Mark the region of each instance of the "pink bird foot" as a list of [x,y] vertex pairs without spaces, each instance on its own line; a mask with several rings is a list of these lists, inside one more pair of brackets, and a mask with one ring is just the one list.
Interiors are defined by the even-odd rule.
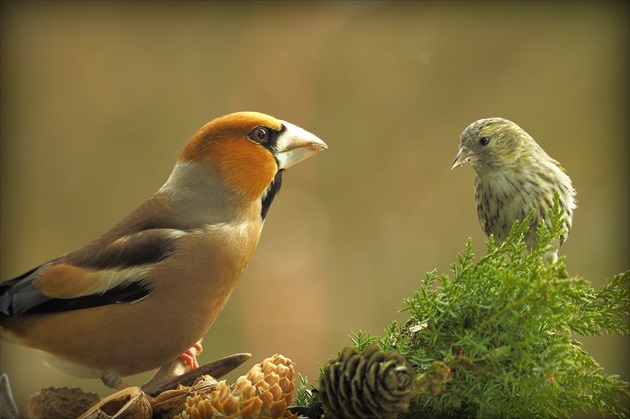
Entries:
[[200,342],[197,342],[189,349],[183,353],[180,357],[187,365],[191,371],[199,367],[198,360],[197,362],[196,356],[202,352],[202,346]]

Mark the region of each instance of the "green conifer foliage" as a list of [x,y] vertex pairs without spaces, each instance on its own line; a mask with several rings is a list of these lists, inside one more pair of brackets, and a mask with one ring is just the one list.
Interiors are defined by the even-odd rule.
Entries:
[[[403,325],[394,321],[380,337],[360,332],[352,335],[353,344],[359,351],[375,343],[384,351],[397,350],[416,369],[415,396],[410,411],[401,417],[444,418],[476,417],[493,418],[568,417],[576,412],[595,409],[602,415],[627,418],[628,384],[615,375],[607,375],[596,361],[582,349],[578,336],[597,336],[605,333],[628,334],[630,305],[630,270],[615,276],[599,289],[592,288],[587,280],[568,275],[563,259],[545,261],[545,254],[550,250],[552,241],[562,234],[562,212],[556,202],[550,211],[551,229],[541,225],[537,230],[538,246],[529,252],[522,240],[532,214],[522,222],[515,223],[508,238],[497,247],[491,237],[487,243],[487,254],[475,261],[470,240],[453,265],[451,274],[438,275],[435,271],[426,274],[418,289],[405,303],[409,318]],[[318,403],[316,390],[303,399],[307,403]]]

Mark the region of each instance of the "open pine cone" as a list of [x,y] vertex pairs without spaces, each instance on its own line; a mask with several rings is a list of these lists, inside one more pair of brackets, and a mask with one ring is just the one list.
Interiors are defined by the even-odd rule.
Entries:
[[291,360],[281,355],[275,355],[264,360],[250,369],[246,375],[239,377],[233,386],[228,386],[224,380],[219,382],[216,389],[207,395],[198,395],[187,398],[185,410],[175,417],[179,419],[222,418],[288,418],[297,417],[287,410],[292,400],[292,393],[295,387],[294,369]]
[[395,418],[409,409],[410,401],[415,394],[413,386],[415,372],[403,356],[396,352],[383,353],[378,347],[372,345],[359,352],[356,348],[350,347],[344,348],[338,357],[327,364],[320,379],[320,397],[328,416],[335,418]]

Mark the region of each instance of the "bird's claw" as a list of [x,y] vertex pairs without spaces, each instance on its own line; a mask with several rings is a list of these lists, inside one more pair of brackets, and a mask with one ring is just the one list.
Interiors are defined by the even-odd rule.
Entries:
[[201,343],[197,342],[189,349],[179,356],[182,360],[186,363],[190,370],[194,370],[200,367],[196,358],[196,355],[201,353],[203,349]]

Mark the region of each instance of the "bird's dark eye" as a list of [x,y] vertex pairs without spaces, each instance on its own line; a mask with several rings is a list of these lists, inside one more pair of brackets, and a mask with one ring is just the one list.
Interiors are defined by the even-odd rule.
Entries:
[[270,134],[269,129],[263,126],[260,126],[255,128],[250,132],[249,137],[253,140],[257,142],[262,144],[266,143],[269,139],[270,138]]
[[487,145],[489,142],[489,138],[487,137],[482,137],[479,139],[479,143],[483,146]]

